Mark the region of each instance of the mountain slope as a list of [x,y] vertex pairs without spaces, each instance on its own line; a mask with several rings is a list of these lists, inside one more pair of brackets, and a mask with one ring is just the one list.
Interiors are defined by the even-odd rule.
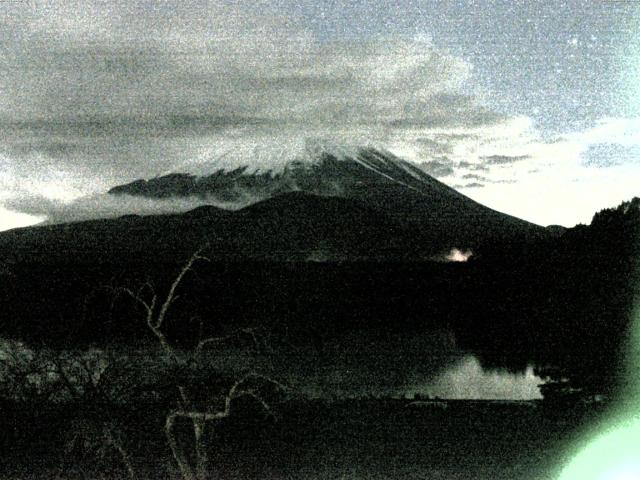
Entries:
[[183,214],[147,216],[129,215],[115,219],[96,220],[66,224],[23,228],[0,233],[0,262],[11,264],[20,263],[48,263],[123,264],[153,261],[170,262],[183,258],[204,245],[208,245],[208,255],[216,259],[239,260],[266,259],[277,260],[416,259],[427,253],[419,241],[419,235],[380,212],[348,199],[317,196],[301,192],[291,192],[262,201],[238,211],[229,211],[210,206],[204,206]]
[[315,195],[351,199],[382,212],[402,225],[419,229],[421,237],[434,251],[452,247],[476,247],[488,242],[527,238],[540,238],[550,234],[541,227],[493,210],[481,205],[433,178],[412,164],[384,151],[361,148],[350,151],[342,149],[315,149],[306,152],[305,156],[284,164],[279,170],[251,170],[248,164],[229,170],[219,169],[209,175],[172,174],[149,180],[141,180],[109,190],[110,195],[128,195],[162,199],[174,197],[197,196],[215,203],[237,202],[242,206],[289,192],[301,191]]

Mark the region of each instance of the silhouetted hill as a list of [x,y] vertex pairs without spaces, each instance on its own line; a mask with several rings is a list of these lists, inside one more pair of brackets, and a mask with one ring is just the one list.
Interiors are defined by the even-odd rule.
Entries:
[[432,251],[428,244],[420,242],[420,231],[410,230],[378,211],[362,206],[353,200],[318,196],[300,192],[291,192],[263,201],[238,211],[228,211],[207,205],[183,214],[144,216],[129,215],[119,218],[17,229],[0,234],[0,257],[6,263],[77,263],[96,264],[107,263],[124,265],[134,263],[157,261],[172,263],[207,244],[208,252],[213,259],[230,260],[254,260],[258,259],[299,260],[418,259]]
[[580,225],[570,230],[563,236],[563,243],[565,249],[575,249],[575,254],[587,259],[594,256],[614,254],[622,258],[637,259],[640,255],[640,198],[636,197],[629,201],[621,203],[618,207],[605,209],[594,214],[592,221],[589,226]]
[[567,230],[567,228],[563,226],[559,225],[550,225],[546,227],[547,234],[548,233],[553,237],[559,237],[563,235]]

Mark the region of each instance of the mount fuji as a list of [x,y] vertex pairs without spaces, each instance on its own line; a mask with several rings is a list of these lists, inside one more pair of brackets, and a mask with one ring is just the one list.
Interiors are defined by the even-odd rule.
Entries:
[[[69,262],[93,263],[98,262],[116,263],[149,262],[161,258],[169,262],[179,259],[205,245],[209,246],[209,256],[222,260],[351,261],[369,260],[382,261],[444,260],[450,251],[479,253],[505,249],[554,236],[552,231],[483,206],[433,178],[414,165],[382,149],[333,147],[317,143],[307,143],[302,152],[252,156],[244,152],[236,152],[236,158],[204,167],[206,174],[173,173],[148,180],[139,180],[112,188],[101,199],[106,204],[121,204],[129,207],[121,210],[118,217],[105,215],[86,220],[12,230],[0,235],[0,252],[7,262]],[[134,205],[159,203],[188,205],[188,211],[146,215]]]
[[208,174],[173,173],[148,180],[139,180],[113,188],[108,192],[112,197],[125,195],[150,199],[197,198],[204,203],[245,207],[261,202],[268,202],[284,194],[299,193],[297,197],[289,196],[289,202],[278,202],[279,215],[310,215],[313,201],[305,200],[306,209],[296,205],[306,194],[320,199],[337,198],[348,200],[345,204],[355,204],[375,211],[374,215],[381,215],[401,229],[411,231],[414,238],[418,238],[426,250],[440,250],[448,248],[475,248],[488,242],[545,237],[549,233],[543,228],[520,219],[495,211],[476,202],[438,181],[413,164],[382,149],[337,147],[315,142],[307,145],[302,153],[284,160],[268,162],[259,157],[255,162],[240,154],[231,167],[221,168],[214,164]]

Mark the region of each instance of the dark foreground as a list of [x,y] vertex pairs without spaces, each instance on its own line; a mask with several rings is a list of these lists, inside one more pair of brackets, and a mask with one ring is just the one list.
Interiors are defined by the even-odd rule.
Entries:
[[[546,405],[538,402],[504,403],[456,401],[415,404],[405,400],[348,400],[335,402],[298,400],[284,402],[274,408],[275,418],[267,417],[249,404],[239,406],[237,414],[215,426],[210,424],[207,438],[210,478],[239,479],[468,479],[515,480],[552,479],[576,435],[603,414],[603,405]],[[47,413],[33,409],[15,409],[5,405],[2,417],[0,478],[133,478],[180,478],[163,433],[163,417],[149,407],[110,413],[109,422],[97,424],[89,420],[92,413],[68,409]],[[184,424],[183,441],[189,442],[192,431]],[[127,455],[132,471],[125,469],[122,453]]]

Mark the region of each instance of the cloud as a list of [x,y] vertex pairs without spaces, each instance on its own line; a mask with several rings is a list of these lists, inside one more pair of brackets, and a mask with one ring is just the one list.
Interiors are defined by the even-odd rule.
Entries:
[[629,118],[625,117],[615,118],[607,117],[597,120],[593,126],[582,131],[565,136],[566,139],[579,141],[583,143],[596,144],[601,144],[605,143],[618,144],[625,146],[640,145],[640,118]]
[[458,165],[462,168],[479,171],[489,171],[489,168],[486,166],[481,164],[473,163],[465,161],[463,161]]
[[589,145],[582,155],[584,166],[603,168],[628,164],[640,164],[640,144],[624,145],[613,143],[597,143]]
[[52,199],[50,216],[57,216],[55,202],[99,194],[112,186],[173,171],[189,171],[194,165],[203,169],[243,152],[251,163],[264,142],[293,148],[307,137],[359,140],[386,145],[401,144],[409,131],[440,130],[428,136],[421,133],[424,162],[438,161],[433,155],[444,156],[471,134],[466,130],[500,123],[505,118],[484,106],[462,88],[471,77],[470,63],[436,48],[429,38],[388,36],[319,39],[303,27],[296,15],[276,4],[223,4],[203,1],[195,4],[127,2],[90,3],[45,1],[33,8],[25,2],[0,4],[0,41],[4,45],[0,65],[0,157],[8,173],[0,176],[1,203],[12,197],[11,208],[30,207],[18,197]]
[[416,141],[416,145],[419,147],[422,154],[431,155],[444,155],[452,153],[452,146],[449,142],[435,139],[431,138],[417,138]]
[[8,210],[0,206],[0,229],[5,230],[16,228],[19,228],[39,223],[44,219],[39,217],[16,212]]
[[445,157],[440,157],[440,159],[420,163],[419,167],[427,173],[435,177],[444,177],[448,176],[453,175],[454,171],[452,162]]
[[481,156],[480,159],[490,165],[507,165],[524,160],[530,158],[530,155],[518,155],[516,156],[500,155]]
[[[460,121],[478,122],[492,115],[468,97],[454,92],[469,76],[469,66],[463,60],[437,50],[427,38],[380,37],[357,41],[348,40],[318,41],[306,30],[296,27],[295,17],[277,19],[278,10],[239,5],[231,7],[206,2],[199,8],[145,8],[134,3],[115,2],[111,4],[95,4],[85,12],[55,3],[44,3],[48,8],[17,7],[4,21],[3,44],[7,45],[0,81],[2,95],[0,114],[6,122],[35,122],[69,125],[88,119],[98,125],[111,122],[126,128],[126,119],[148,124],[149,128],[182,119],[190,123],[218,124],[220,119],[255,118],[279,124],[353,124],[389,122],[442,124]],[[137,22],[131,22],[131,15],[137,15]]]
[[420,127],[425,128],[448,127],[475,127],[487,125],[495,125],[505,121],[507,117],[478,104],[476,99],[468,95],[446,92],[439,92],[431,96],[407,105],[404,118],[391,122],[394,127]]
[[485,181],[489,180],[485,177],[480,175],[472,174],[465,174],[461,176],[463,177],[462,178],[466,180],[471,180]]
[[40,219],[45,215],[48,223],[60,223],[80,221],[99,218],[114,218],[128,214],[147,215],[155,215],[189,211],[199,206],[206,205],[212,205],[226,209],[238,209],[253,203],[256,199],[246,198],[233,202],[222,202],[217,199],[196,196],[164,199],[152,199],[144,197],[125,195],[98,194],[82,197],[67,203],[42,196],[35,195],[13,198],[6,202],[8,208]]
[[505,184],[516,183],[516,180],[511,179],[497,178],[489,178],[485,176],[474,174],[465,174],[460,177],[465,180],[475,180],[479,183],[482,182],[483,186],[488,183],[495,184]]

